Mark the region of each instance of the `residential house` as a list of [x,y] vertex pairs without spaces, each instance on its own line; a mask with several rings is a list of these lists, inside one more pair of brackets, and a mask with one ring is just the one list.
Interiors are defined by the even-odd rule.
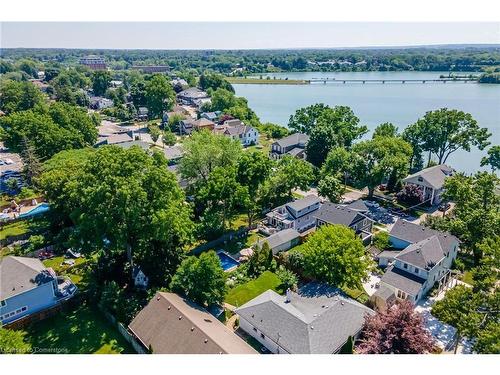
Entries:
[[178,93],[177,96],[178,101],[182,104],[192,106],[198,107],[200,103],[200,100],[206,99],[210,99],[207,93],[195,87],[191,87]]
[[341,291],[321,284],[311,283],[301,288],[298,293],[287,291],[286,296],[282,296],[271,290],[266,291],[235,310],[239,317],[240,328],[264,346],[271,352],[277,354],[331,354],[338,353],[351,336],[354,340],[359,336],[365,321],[365,316],[376,314],[372,310],[352,299],[345,297]]
[[215,111],[217,112],[204,112],[200,114],[200,118],[204,118],[213,122],[217,122],[221,112],[219,111]]
[[190,117],[189,117],[182,120],[180,121],[179,126],[179,134],[182,135],[189,135],[192,133],[194,125],[194,123],[196,120]]
[[171,80],[171,83],[173,87],[176,92],[179,92],[188,88],[189,86],[188,82],[186,80],[179,78],[175,78]]
[[346,226],[354,230],[362,239],[363,243],[367,244],[371,241],[373,221],[361,212],[357,210],[344,205],[329,202],[325,202],[321,207],[314,215],[316,222],[316,228],[326,224],[338,224]]
[[431,205],[437,205],[441,203],[444,184],[445,179],[453,175],[454,171],[451,167],[450,167],[443,164],[427,168],[426,168],[403,179],[403,183],[406,185],[413,185],[417,186],[422,190],[424,202],[426,201]]
[[183,108],[181,106],[175,105],[171,112],[164,112],[162,119],[162,125],[167,124],[173,116],[178,116],[184,119],[188,117],[189,113]]
[[141,289],[146,289],[148,285],[149,281],[149,279],[143,272],[140,267],[136,266],[134,266],[133,270],[132,275],[134,282],[135,287]]
[[292,228],[299,232],[303,232],[315,226],[316,220],[314,214],[320,209],[321,203],[319,198],[313,195],[306,196],[307,197],[293,201],[276,208],[270,212],[266,214],[266,217],[268,226],[275,228],[279,231],[280,230]]
[[30,79],[29,81],[33,84],[42,92],[46,93],[49,87],[49,85],[41,80],[42,79]]
[[129,149],[132,147],[138,147],[145,151],[150,152],[151,148],[153,145],[147,142],[140,140],[132,140],[130,141],[123,142],[117,143],[115,143],[115,145],[124,149]]
[[164,150],[164,154],[168,161],[170,165],[177,164],[183,156],[184,155],[184,151],[182,147],[182,145],[173,145],[175,146],[165,147]]
[[179,130],[181,135],[188,135],[195,131],[207,130],[208,131],[213,131],[215,127],[215,123],[205,118],[201,118],[197,120],[190,118],[188,118],[181,121],[179,125]]
[[73,296],[78,288],[67,278],[58,277],[54,271],[50,268],[46,268],[40,260],[34,258],[11,256],[6,256],[0,262],[0,324],[7,324],[26,316],[52,307],[56,305],[60,302]]
[[124,132],[108,135],[110,136],[100,137],[95,145],[97,147],[107,145],[117,144],[124,143],[132,142],[134,139],[133,131],[127,131],[129,132]]
[[147,305],[143,308],[129,325],[130,330],[146,350],[150,350],[155,354],[257,354],[257,352],[222,323],[202,307],[173,293],[157,292]]
[[110,86],[114,88],[122,87],[123,85],[123,81],[119,80],[111,80],[110,82]]
[[147,107],[139,107],[137,111],[136,118],[137,121],[145,121],[147,120],[149,115],[149,111]]
[[391,290],[397,299],[406,299],[416,303],[437,283],[441,286],[447,284],[450,277],[450,268],[457,255],[459,246],[459,240],[449,233],[438,231],[399,219],[394,225],[389,233],[391,246],[396,250],[389,258],[386,271],[381,280],[380,285]]
[[292,228],[288,228],[275,233],[264,239],[258,241],[257,245],[260,246],[266,242],[269,246],[272,251],[273,255],[275,255],[282,251],[286,251],[296,246],[300,243],[300,233],[296,230]]
[[293,134],[278,140],[272,143],[270,153],[270,157],[274,159],[279,159],[288,154],[302,159],[306,159],[305,148],[309,139],[309,135],[298,133]]
[[114,105],[113,100],[107,98],[95,96],[91,97],[90,98],[90,108],[94,109],[95,110],[101,110],[103,109],[112,107]]
[[255,128],[246,125],[238,119],[226,120],[222,125],[218,126],[214,129],[214,133],[221,134],[235,140],[239,140],[243,146],[247,146],[254,145],[258,143],[259,133]]

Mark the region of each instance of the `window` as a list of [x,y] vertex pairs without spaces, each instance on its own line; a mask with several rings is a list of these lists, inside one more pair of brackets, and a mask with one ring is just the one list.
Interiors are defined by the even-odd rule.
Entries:
[[265,339],[265,335],[261,333],[260,336],[262,339]]
[[4,300],[3,299],[0,303],[1,307],[7,306],[6,305],[6,301]]
[[418,274],[419,272],[418,268],[414,268],[416,269],[414,270],[415,274]]
[[25,307],[22,307],[21,311],[23,312],[27,310],[27,309],[26,305]]
[[408,269],[408,265],[405,263],[403,263],[403,265],[404,269]]
[[257,330],[254,326],[253,329],[256,333],[257,331]]
[[404,292],[400,290],[398,290],[397,295],[398,298],[401,299],[405,299],[407,298],[407,294]]

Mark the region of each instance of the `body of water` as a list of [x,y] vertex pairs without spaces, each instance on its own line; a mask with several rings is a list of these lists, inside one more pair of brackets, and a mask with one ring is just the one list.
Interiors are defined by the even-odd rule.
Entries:
[[[326,83],[315,83],[307,85],[256,85],[238,84],[233,85],[237,95],[247,98],[250,106],[257,114],[262,122],[270,122],[282,125],[287,125],[289,118],[297,109],[316,103],[324,103],[331,106],[344,105],[351,107],[356,115],[360,118],[360,122],[370,129],[369,137],[376,126],[385,122],[392,122],[401,130],[413,123],[428,111],[444,107],[461,110],[472,114],[481,127],[487,127],[492,134],[490,140],[492,144],[500,144],[500,85],[493,85],[457,82],[448,83],[384,83]],[[448,75],[445,72],[298,72],[296,73],[273,73],[268,76],[295,79],[336,78],[337,80],[348,79],[438,79],[441,74]],[[459,150],[449,157],[447,163],[458,170],[471,173],[481,169],[479,163],[485,152],[474,149],[470,153]]]

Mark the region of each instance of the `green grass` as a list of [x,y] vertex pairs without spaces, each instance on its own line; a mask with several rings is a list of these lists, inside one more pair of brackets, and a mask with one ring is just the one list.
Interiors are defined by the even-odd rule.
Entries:
[[58,256],[53,258],[44,260],[42,263],[46,266],[44,267],[49,267],[53,269],[57,273],[62,273],[73,267],[77,266],[86,262],[87,258],[80,258],[74,259],[76,263],[72,266],[67,265],[63,265],[62,263],[66,258],[63,256]]
[[356,289],[346,288],[348,287],[344,287],[342,288],[341,288],[348,296],[354,299],[363,304],[365,304],[369,299],[369,297],[364,290],[355,288]]
[[473,276],[471,271],[464,271],[463,275],[461,279],[461,281],[462,281],[470,285],[474,285],[474,283]]
[[19,221],[11,224],[3,225],[1,230],[0,231],[0,240],[3,240],[7,238],[7,237],[21,235],[27,233],[29,230],[28,223],[25,221]]
[[52,350],[59,349],[61,352],[73,354],[106,354],[135,353],[129,345],[115,328],[106,320],[101,311],[94,307],[84,303],[70,311],[63,312],[57,315],[32,325],[27,331],[27,337],[33,347]]
[[281,282],[277,275],[269,271],[265,271],[256,279],[231,289],[226,295],[225,302],[235,306],[240,306],[254,298],[269,289],[276,291],[278,293],[284,293],[280,288]]

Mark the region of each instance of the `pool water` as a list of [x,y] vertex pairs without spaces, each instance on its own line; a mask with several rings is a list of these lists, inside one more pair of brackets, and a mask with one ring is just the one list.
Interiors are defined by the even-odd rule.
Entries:
[[42,203],[33,209],[24,213],[19,215],[20,218],[26,218],[34,216],[47,212],[49,209],[49,204],[47,203]]
[[233,269],[237,267],[240,263],[224,252],[220,250],[217,254],[220,260],[222,268],[225,270],[223,271],[228,271]]

